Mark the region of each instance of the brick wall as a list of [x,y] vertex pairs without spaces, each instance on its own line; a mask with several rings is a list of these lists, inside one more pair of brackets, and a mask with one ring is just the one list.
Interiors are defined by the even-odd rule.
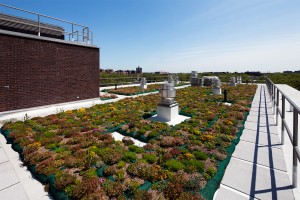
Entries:
[[90,47],[62,43],[16,36],[3,34],[0,33],[0,112],[5,111],[59,103],[99,97],[99,49]]

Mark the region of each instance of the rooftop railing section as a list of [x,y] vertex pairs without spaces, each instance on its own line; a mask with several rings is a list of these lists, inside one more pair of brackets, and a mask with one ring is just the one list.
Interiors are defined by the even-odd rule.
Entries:
[[[68,41],[86,44],[91,45],[93,44],[93,35],[91,30],[86,26],[69,21],[57,18],[26,10],[3,4],[0,3],[0,29],[8,30],[41,36],[50,37],[58,39],[63,39]],[[23,17],[19,17],[20,14]],[[26,15],[26,18],[23,16]]]
[[[292,180],[292,184],[294,188],[297,188],[297,169],[298,163],[300,160],[300,153],[298,145],[298,139],[299,127],[298,116],[300,113],[300,109],[296,104],[296,103],[291,100],[285,93],[284,91],[283,91],[279,88],[267,77],[266,78],[266,83],[270,93],[272,101],[273,107],[275,108],[276,114],[276,125],[278,125],[279,121],[278,117],[280,116],[281,118],[281,144],[283,145],[285,142],[285,136],[284,132],[286,131],[291,143],[292,143],[293,149],[293,161]],[[286,101],[290,104],[293,109],[291,109],[293,113],[292,127],[289,127],[288,124],[286,120]],[[281,103],[281,107],[280,109],[279,103],[280,99],[282,102]],[[281,99],[280,98],[281,95]]]

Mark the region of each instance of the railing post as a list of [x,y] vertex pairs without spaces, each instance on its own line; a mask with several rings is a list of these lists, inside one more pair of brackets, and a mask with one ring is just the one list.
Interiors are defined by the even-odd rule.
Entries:
[[275,114],[275,101],[276,95],[275,97],[276,93],[276,88],[274,84],[273,87],[274,85],[273,92],[273,114]]
[[273,91],[274,86],[271,82],[271,91],[270,95],[271,95],[272,106],[274,106],[273,97],[273,93],[274,89]]
[[90,35],[89,32],[89,28],[87,26],[87,43],[88,45],[90,40],[89,35]]
[[74,41],[74,23],[72,23],[72,41]]
[[298,147],[298,111],[295,109],[294,108],[293,115],[293,179],[292,177],[293,187],[296,188],[297,186],[297,171],[298,159],[296,151]]
[[284,145],[284,130],[285,126],[284,128],[285,113],[285,97],[286,96],[282,95],[282,116],[281,131],[281,144]]
[[38,14],[38,36],[40,36],[40,30],[41,32],[40,25],[40,14]]
[[276,103],[276,127],[278,125],[278,121],[279,109],[279,90],[277,87],[277,95],[276,100],[277,98]]
[[272,85],[271,89],[271,93],[273,96],[273,88],[274,86],[271,82],[271,87]]
[[293,112],[294,109],[291,103],[290,106],[290,110],[288,111]]

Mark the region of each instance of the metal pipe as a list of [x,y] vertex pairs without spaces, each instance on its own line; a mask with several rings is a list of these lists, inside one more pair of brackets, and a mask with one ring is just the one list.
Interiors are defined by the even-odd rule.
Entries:
[[289,136],[289,138],[292,145],[293,143],[293,137],[292,133],[287,124],[286,120],[284,120],[284,126],[288,136]]
[[[276,117],[276,125],[278,125],[278,114],[280,114],[282,119],[281,128],[281,143],[283,146],[284,142],[284,130],[285,128],[287,132],[291,142],[293,146],[293,159],[292,178],[292,184],[293,188],[297,188],[297,169],[298,163],[300,160],[300,153],[298,147],[298,126],[299,128],[298,120],[298,116],[300,112],[300,110],[298,106],[287,96],[278,88],[277,89],[277,99],[276,104],[277,108]],[[291,131],[288,126],[285,119],[285,100],[286,98],[289,104],[290,102],[290,110],[292,105],[293,109],[293,133],[292,135]],[[282,110],[279,109],[279,92],[281,93],[282,101]],[[270,82],[272,88],[273,84],[276,87],[272,81],[267,77],[266,76],[267,82],[267,86]],[[272,89],[271,87],[271,90],[273,93]],[[272,97],[273,99],[273,94]]]
[[[56,29],[55,26],[51,25],[52,24],[42,23],[40,21],[40,28],[46,28],[50,30],[57,31],[61,31],[57,25],[57,27]],[[38,24],[37,26],[35,21],[34,21],[31,23],[22,22],[22,24],[32,26],[34,26],[38,28]],[[8,20],[11,22],[19,23],[19,21],[11,19]],[[47,26],[43,26],[46,25],[50,25],[51,27]],[[51,28],[53,27],[54,27],[55,28]],[[66,33],[68,32],[63,32]]]
[[277,95],[276,99],[277,97],[276,104],[276,127],[278,125],[278,121],[279,107],[279,91],[277,87]]
[[300,160],[300,153],[298,148],[297,147],[296,152],[298,160]]
[[[16,7],[10,6],[3,4],[0,3],[0,7],[1,6],[12,9],[27,13],[29,13],[37,16],[38,20],[38,36],[41,36],[41,31],[42,25],[41,27],[41,22],[40,18],[43,17],[54,20],[70,24],[72,25],[72,41],[74,41],[74,25],[80,27],[84,28],[82,29],[87,29],[87,35],[86,37],[87,41],[82,40],[84,41],[82,42],[86,42],[88,45],[90,40],[89,32],[90,32],[88,27],[80,24],[75,23],[70,21],[64,20],[57,18],[49,16],[34,12],[22,9]],[[52,28],[47,27],[47,29],[51,29]],[[56,29],[52,29],[54,30],[56,31]],[[93,37],[92,35],[91,33],[91,37]],[[90,43],[93,44],[93,42]],[[78,38],[78,35],[77,36]],[[77,40],[78,42],[78,39]]]
[[271,100],[273,100],[273,96],[272,93],[273,89],[273,85],[274,84],[270,83],[270,91],[269,89],[270,94],[269,94],[271,98]]
[[281,143],[283,146],[284,142],[284,127],[285,113],[285,96],[282,96],[282,111],[281,109],[282,113],[282,117],[281,130]]
[[296,188],[297,188],[297,172],[298,158],[297,154],[298,144],[298,112],[295,110],[294,109],[293,116],[293,178],[292,183],[293,181],[293,187]]
[[[300,107],[294,102],[282,91],[278,88],[277,88],[280,92],[282,95],[283,97],[284,95],[286,99],[293,107],[295,109],[299,112],[297,113],[300,113]],[[270,81],[271,84],[275,84],[267,77],[265,78],[269,81],[266,82]]]
[[292,105],[290,103],[290,110],[288,111],[293,112],[293,110],[294,110]]
[[75,32],[77,37],[76,41],[78,42],[79,40],[79,31],[77,31]]
[[282,117],[282,113],[280,109],[278,109],[278,114],[279,112],[280,117]]
[[72,41],[74,41],[74,24],[72,22]]
[[275,99],[276,92],[276,88],[274,84],[273,95],[273,114],[275,114],[275,101],[276,97]]
[[85,27],[87,27],[80,24],[75,23],[65,20],[64,20],[57,18],[45,15],[30,11],[18,8],[11,6],[10,6],[3,4],[0,3],[0,7],[1,6],[17,10],[25,12],[36,15],[39,15],[43,17],[59,21],[67,23],[73,24],[77,26]]
[[85,43],[89,43],[89,29],[90,28],[86,27],[84,28],[83,29],[83,42]]
[[90,39],[89,36],[89,28],[87,27],[86,26],[87,30],[87,42],[88,44]]
[[38,36],[40,36],[40,15],[38,13]]

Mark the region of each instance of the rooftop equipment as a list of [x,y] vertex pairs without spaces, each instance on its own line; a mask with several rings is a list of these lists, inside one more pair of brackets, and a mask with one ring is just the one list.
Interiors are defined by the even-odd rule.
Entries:
[[147,81],[145,77],[142,77],[141,80],[140,88],[143,89],[147,89]]
[[230,86],[236,86],[236,78],[235,77],[231,77],[230,80]]

